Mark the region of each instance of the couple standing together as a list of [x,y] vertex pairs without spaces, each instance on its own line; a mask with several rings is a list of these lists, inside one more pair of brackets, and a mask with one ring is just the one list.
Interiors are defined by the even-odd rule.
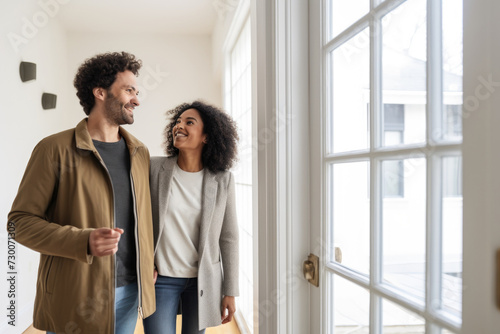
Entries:
[[165,147],[168,157],[150,157],[147,147],[119,125],[134,123],[134,108],[138,106],[136,78],[142,62],[127,52],[101,54],[86,60],[79,68],[74,81],[80,103],[88,116],[74,128],[45,138],[34,149],[8,217],[8,226],[15,226],[16,241],[40,253],[40,260],[34,309],[33,327],[53,333],[100,333],[133,334],[138,312],[143,321],[145,333],[175,333],[177,312],[182,313],[182,333],[204,333],[204,329],[231,321],[235,310],[235,298],[238,294],[238,230],[236,218],[234,178],[229,170],[236,158],[237,131],[234,121],[218,108],[199,101],[183,104],[168,112],[171,120],[165,129]]

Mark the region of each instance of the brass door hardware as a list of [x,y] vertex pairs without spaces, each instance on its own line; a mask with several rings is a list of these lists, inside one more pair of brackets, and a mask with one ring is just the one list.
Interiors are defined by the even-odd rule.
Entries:
[[303,266],[303,271],[305,279],[309,281],[312,284],[317,287],[319,287],[319,259],[316,255],[312,254],[308,255],[308,260],[304,261]]
[[342,263],[342,252],[340,247],[335,247],[335,261],[339,263]]

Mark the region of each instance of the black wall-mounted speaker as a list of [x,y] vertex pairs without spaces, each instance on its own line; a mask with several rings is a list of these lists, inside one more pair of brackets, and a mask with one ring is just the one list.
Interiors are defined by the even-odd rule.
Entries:
[[42,106],[44,110],[48,109],[52,109],[56,108],[57,96],[58,95],[47,93],[43,93],[42,96]]
[[19,72],[20,70],[20,75],[22,82],[24,82],[37,79],[36,78],[36,65],[35,63],[27,62],[21,62]]

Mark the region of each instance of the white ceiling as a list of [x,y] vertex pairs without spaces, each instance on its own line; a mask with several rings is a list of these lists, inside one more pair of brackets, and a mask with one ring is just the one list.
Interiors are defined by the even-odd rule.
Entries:
[[60,5],[57,17],[68,30],[75,31],[104,32],[138,32],[178,34],[195,34],[210,35],[214,27],[220,7],[220,3],[228,0],[102,0],[76,0]]

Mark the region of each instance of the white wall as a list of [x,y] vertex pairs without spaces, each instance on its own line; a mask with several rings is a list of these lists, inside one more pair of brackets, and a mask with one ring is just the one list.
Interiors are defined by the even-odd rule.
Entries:
[[[38,141],[49,134],[71,127],[67,111],[70,78],[67,71],[66,52],[66,35],[57,21],[55,13],[53,18],[46,13],[34,2],[3,2],[2,7],[0,34],[2,38],[0,42],[0,71],[1,75],[0,89],[2,93],[0,131],[0,148],[2,152],[2,161],[0,169],[0,256],[0,307],[3,311],[0,320],[0,333],[22,333],[32,321],[32,312],[36,283],[36,277],[38,262],[38,254],[22,246],[17,246],[15,263],[17,275],[16,302],[16,327],[7,325],[6,309],[10,300],[7,296],[9,288],[7,284],[7,235],[5,226],[12,202],[15,196],[27,162],[33,148]],[[25,83],[21,82],[19,74],[19,65],[22,60],[37,63],[37,80]],[[41,104],[42,92],[57,93],[57,109],[43,110]]]
[[500,312],[496,303],[498,296],[499,267],[496,253],[500,246],[500,226],[499,222],[500,212],[500,157],[498,147],[500,140],[500,115],[499,111],[500,97],[498,86],[500,79],[500,41],[498,37],[500,33],[500,23],[496,16],[500,11],[500,3],[495,0],[476,1],[464,0],[464,82],[463,139],[463,158],[464,226],[463,230],[464,240],[464,294],[463,324],[462,333],[497,333],[500,326]]
[[[134,54],[144,62],[138,78],[138,83],[142,99],[141,106],[135,110],[135,121],[133,125],[126,127],[130,131],[149,147],[151,155],[163,155],[162,143],[163,139],[162,135],[164,126],[166,125],[165,112],[181,103],[200,98],[210,103],[221,105],[221,91],[220,80],[214,78],[212,70],[212,48],[210,36],[146,34],[131,34],[72,32],[68,34],[68,55],[69,71],[72,76],[83,60],[98,53],[113,51],[126,51]],[[72,92],[72,108],[81,110],[76,95]],[[75,114],[74,123],[85,116],[83,111]]]

